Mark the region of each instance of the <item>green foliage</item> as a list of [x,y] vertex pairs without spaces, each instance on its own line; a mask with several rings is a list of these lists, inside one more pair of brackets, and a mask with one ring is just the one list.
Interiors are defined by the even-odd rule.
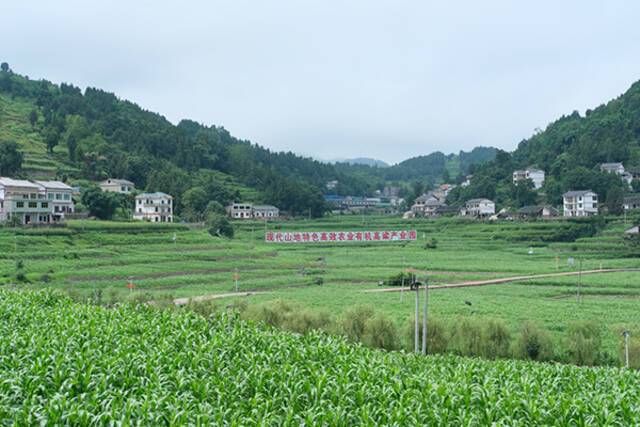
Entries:
[[56,294],[0,291],[0,333],[4,338],[0,347],[0,358],[11,362],[0,365],[0,378],[14,378],[11,388],[0,389],[0,417],[15,425],[88,425],[92,424],[181,425],[429,425],[435,423],[443,425],[635,425],[640,417],[638,383],[640,374],[633,371],[576,367],[508,361],[486,361],[448,356],[418,357],[354,347],[342,339],[316,333],[300,336],[265,328],[256,328],[232,316],[223,315],[206,318],[187,312],[180,313],[127,304],[108,309],[89,304],[78,304]]
[[230,239],[234,237],[234,230],[233,226],[226,217],[226,216],[214,213],[209,214],[206,220],[206,225],[208,229],[210,234],[213,236],[230,238]]
[[467,356],[476,356],[482,354],[483,342],[483,330],[481,320],[477,318],[471,318],[465,317],[456,320],[452,331],[451,344],[451,348],[457,354]]
[[481,355],[486,358],[493,359],[510,356],[511,334],[505,320],[489,318],[483,320],[482,335],[482,348]]
[[21,171],[23,159],[23,154],[19,151],[17,143],[13,141],[0,141],[0,176],[12,176]]
[[[427,354],[442,354],[447,352],[449,348],[452,333],[451,324],[443,319],[428,317],[427,330]],[[415,317],[410,317],[406,322],[402,330],[402,339],[405,350],[412,352],[415,346]],[[418,332],[421,343],[423,331],[422,318],[419,318]]]
[[399,342],[396,325],[382,313],[378,312],[366,321],[364,333],[362,337],[362,342],[369,347],[378,348],[386,350],[396,350],[399,346]]
[[103,220],[112,219],[118,206],[118,199],[116,193],[102,191],[99,187],[94,186],[85,190],[82,195],[82,202],[87,208],[90,214],[91,215]]
[[374,314],[374,308],[368,305],[357,305],[346,310],[342,315],[338,321],[338,332],[353,341],[358,342],[362,341],[366,328],[367,323]]
[[601,350],[602,342],[600,326],[596,322],[590,321],[571,324],[567,332],[566,345],[569,360],[573,363],[580,365],[595,365],[601,360]]
[[517,357],[526,359],[542,361],[551,360],[553,357],[553,347],[552,342],[548,334],[540,329],[534,324],[530,322],[525,322],[522,326],[514,344],[513,354]]
[[606,202],[605,202],[608,212],[615,215],[619,215],[623,213],[624,192],[620,186],[613,186],[607,191],[606,196]]

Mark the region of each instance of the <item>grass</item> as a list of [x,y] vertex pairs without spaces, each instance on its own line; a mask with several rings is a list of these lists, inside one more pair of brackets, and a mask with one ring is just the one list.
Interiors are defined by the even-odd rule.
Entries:
[[[264,243],[264,223],[237,223],[237,239],[227,240],[211,237],[206,230],[189,228],[180,224],[152,224],[117,222],[71,221],[66,228],[44,229],[0,229],[0,285],[31,289],[51,288],[65,290],[82,299],[89,298],[98,289],[115,301],[144,293],[148,299],[170,295],[175,298],[230,292],[235,291],[234,272],[239,272],[239,291],[267,291],[248,300],[256,303],[279,299],[329,311],[336,316],[355,304],[371,304],[401,325],[413,314],[413,296],[408,293],[365,293],[361,291],[378,288],[378,283],[408,267],[429,271],[431,285],[514,276],[576,270],[579,263],[572,267],[567,265],[568,256],[581,261],[584,269],[637,267],[637,251],[626,245],[622,236],[625,225],[614,221],[594,236],[567,243],[549,241],[556,232],[562,232],[568,224],[561,222],[503,223],[493,224],[454,219],[404,221],[395,217],[347,216],[269,224],[265,228],[289,230],[385,229],[418,229],[419,240],[411,243],[329,244],[288,245]],[[605,347],[611,353],[617,352],[620,327],[638,328],[637,307],[640,297],[640,273],[626,272],[581,277],[581,302],[576,301],[578,276],[549,278],[482,287],[435,290],[431,292],[430,311],[433,316],[446,318],[490,316],[504,319],[514,332],[524,321],[532,320],[552,333],[553,338],[560,341],[568,326],[576,320],[595,320],[602,326]],[[425,240],[437,240],[436,249],[424,249]],[[131,280],[136,288],[132,291],[125,286]],[[323,279],[324,285],[314,285],[318,277]]]

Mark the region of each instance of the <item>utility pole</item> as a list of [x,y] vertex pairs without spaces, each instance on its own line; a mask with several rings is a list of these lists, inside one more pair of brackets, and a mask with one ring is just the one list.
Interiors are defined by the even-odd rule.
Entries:
[[[415,342],[414,349],[415,353],[419,353],[419,298],[420,300],[419,293],[419,287],[416,286],[415,295],[415,332],[414,336]],[[415,286],[415,274],[412,279]]]
[[579,263],[579,276],[577,292],[577,302],[580,302],[581,296],[580,292],[581,290],[581,286],[582,268],[582,258],[580,258]]
[[626,330],[621,334],[623,334],[625,341],[625,367],[629,369],[629,340],[630,332]]
[[427,354],[427,327],[428,305],[429,283],[429,278],[425,276],[424,296],[423,319],[422,343],[422,354],[425,355]]

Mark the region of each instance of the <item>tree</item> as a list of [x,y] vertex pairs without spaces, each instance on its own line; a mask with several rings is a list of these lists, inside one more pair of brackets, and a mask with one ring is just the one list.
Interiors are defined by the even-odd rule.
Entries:
[[49,127],[45,132],[45,140],[47,147],[47,149],[49,153],[53,153],[53,149],[58,145],[60,138],[60,134],[55,128]]
[[534,205],[536,201],[537,195],[534,189],[534,185],[533,180],[527,179],[518,182],[517,184],[513,185],[513,193],[512,197],[517,207],[520,207]]
[[82,202],[87,208],[90,214],[91,215],[104,220],[112,219],[119,204],[119,202],[115,194],[110,192],[104,192],[98,187],[89,187],[82,195]]
[[451,179],[450,176],[448,169],[445,168],[442,174],[442,179],[444,183],[449,183]]
[[14,141],[0,141],[0,176],[9,176],[14,175],[21,170],[23,159],[23,154],[18,149],[18,144]]
[[38,114],[36,110],[34,109],[35,110],[31,110],[31,111],[28,118],[31,125],[33,127],[36,123],[38,119]]
[[181,202],[183,210],[183,216],[189,221],[198,221],[202,220],[209,198],[205,189],[201,187],[194,187],[184,192]]
[[209,232],[212,236],[232,238],[234,237],[234,228],[225,216],[218,214],[210,214],[207,218],[206,222]]
[[2,62],[0,65],[0,70],[1,68],[2,72],[8,72],[10,69],[9,64],[6,62]]
[[613,186],[607,191],[605,204],[606,204],[609,213],[616,215],[619,215],[623,213],[623,209],[624,195],[623,190],[618,186]]

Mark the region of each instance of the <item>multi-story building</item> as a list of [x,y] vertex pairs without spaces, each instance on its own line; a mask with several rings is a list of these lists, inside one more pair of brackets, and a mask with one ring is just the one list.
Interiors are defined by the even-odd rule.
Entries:
[[51,221],[52,205],[46,198],[46,190],[39,185],[25,180],[18,180],[10,178],[0,178],[0,221],[6,221],[14,218],[18,218],[21,224],[27,224],[48,223]]
[[516,184],[520,181],[530,179],[533,183],[536,190],[541,188],[543,186],[545,179],[545,172],[542,170],[534,168],[528,168],[524,170],[517,170],[513,172],[513,183]]
[[228,216],[233,219],[275,219],[279,218],[279,210],[277,207],[269,205],[254,205],[250,203],[234,203],[226,207],[226,209]]
[[495,214],[495,203],[489,199],[481,198],[471,199],[465,203],[465,207],[461,211],[462,216],[469,216],[481,218],[490,216]]
[[157,192],[153,193],[143,193],[136,196],[135,201],[133,218],[137,220],[143,220],[151,222],[172,222],[173,218],[173,197],[161,192]]
[[56,222],[64,219],[66,214],[73,214],[75,210],[72,196],[73,192],[73,188],[59,181],[34,181],[46,194],[46,198],[52,208],[51,215],[51,221]]
[[624,197],[623,204],[625,210],[636,210],[640,209],[640,194],[631,194],[629,195]]
[[100,183],[100,188],[104,191],[114,192],[124,194],[129,194],[135,190],[134,184],[130,181],[123,179],[108,179]]
[[598,213],[598,201],[597,194],[590,190],[584,190],[580,191],[569,191],[563,195],[563,217],[581,217],[595,215]]
[[445,203],[442,201],[431,192],[429,192],[422,195],[415,199],[414,203],[411,207],[411,211],[413,212],[415,216],[434,216],[436,210],[439,206],[443,206]]

